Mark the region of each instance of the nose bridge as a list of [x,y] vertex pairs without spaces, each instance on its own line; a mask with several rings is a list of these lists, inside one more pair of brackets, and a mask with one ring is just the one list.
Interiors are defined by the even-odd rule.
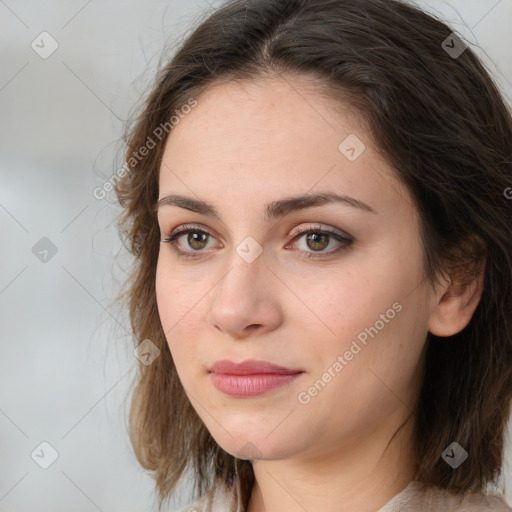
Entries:
[[271,273],[266,267],[266,263],[263,252],[255,257],[254,246],[251,241],[245,241],[234,247],[231,256],[228,261],[229,268],[220,281],[214,292],[210,310],[207,318],[208,322],[220,330],[228,333],[234,337],[242,337],[247,327],[256,325],[265,330],[275,328],[281,315],[281,309],[276,296],[273,293],[272,288],[267,285]]
[[263,274],[270,272],[266,268],[265,260],[262,250],[258,256],[255,256],[254,246],[250,246],[250,242],[242,242],[233,248],[232,253],[228,261],[228,269],[218,286],[216,298],[224,300],[230,300],[235,296],[241,304],[248,300],[252,301],[257,300],[262,297],[261,293],[260,284],[264,282],[265,278]]

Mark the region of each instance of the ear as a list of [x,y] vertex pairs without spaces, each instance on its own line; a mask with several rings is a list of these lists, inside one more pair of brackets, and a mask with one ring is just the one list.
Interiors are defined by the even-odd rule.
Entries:
[[483,240],[475,235],[465,242],[470,246],[470,250],[460,247],[456,251],[456,265],[450,270],[441,287],[433,296],[434,303],[429,320],[429,331],[436,336],[445,337],[451,336],[463,330],[470,321],[480,301],[484,286],[484,273],[486,261],[486,248]]

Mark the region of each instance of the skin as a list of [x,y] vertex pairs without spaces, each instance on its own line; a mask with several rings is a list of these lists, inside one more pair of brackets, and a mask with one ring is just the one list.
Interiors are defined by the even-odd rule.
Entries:
[[[481,281],[474,288],[453,287],[448,280],[434,291],[423,277],[418,215],[407,190],[395,179],[391,168],[374,150],[370,135],[347,110],[335,110],[328,100],[299,77],[284,77],[215,85],[197,98],[199,104],[174,127],[167,141],[160,171],[159,199],[174,193],[211,202],[221,215],[220,220],[173,205],[162,206],[157,214],[162,239],[184,224],[196,224],[212,236],[192,246],[186,234],[178,240],[182,250],[203,254],[198,259],[179,257],[168,243],[161,242],[156,278],[156,293],[160,318],[180,379],[192,404],[219,446],[236,457],[252,459],[256,480],[248,507],[249,512],[377,511],[415,477],[417,460],[413,437],[413,418],[387,447],[394,433],[413,411],[420,387],[426,332],[448,337],[466,327],[483,291]],[[219,359],[260,359],[305,372],[289,384],[254,398],[229,397],[213,387],[207,367]],[[317,206],[269,221],[263,217],[265,204],[290,196],[321,192],[334,192],[354,197],[375,209],[375,214],[340,203]],[[372,326],[397,302],[403,307],[355,356],[307,404],[299,403],[298,394],[308,390],[366,328]],[[324,258],[308,259],[305,254],[316,253],[314,241],[308,243],[305,235],[293,240],[294,227],[305,231],[313,225],[351,236],[355,241],[336,253],[330,252],[341,246],[334,238],[320,239]],[[367,149],[352,162],[337,147],[351,133],[365,143]],[[250,264],[235,251],[248,235],[254,238],[264,251]]]

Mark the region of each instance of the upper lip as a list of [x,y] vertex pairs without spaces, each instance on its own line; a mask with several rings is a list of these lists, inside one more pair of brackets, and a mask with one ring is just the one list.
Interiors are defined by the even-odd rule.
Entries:
[[242,375],[261,374],[265,373],[270,374],[292,374],[301,373],[302,370],[286,368],[266,361],[256,360],[248,360],[237,363],[224,359],[215,362],[209,369],[209,373],[219,373],[235,375]]

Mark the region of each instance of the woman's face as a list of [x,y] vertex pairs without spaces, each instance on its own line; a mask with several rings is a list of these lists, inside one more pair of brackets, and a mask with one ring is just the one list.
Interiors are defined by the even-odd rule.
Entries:
[[[197,99],[198,103],[173,129],[167,141],[160,171],[159,200],[171,196],[185,196],[190,201],[163,200],[157,215],[162,239],[185,228],[192,230],[175,238],[174,244],[161,242],[156,275],[156,290],[160,319],[181,381],[191,403],[217,442],[228,452],[241,458],[283,459],[309,455],[333,455],[372,435],[389,438],[408,414],[418,391],[421,355],[428,329],[429,312],[434,304],[430,289],[422,278],[419,220],[408,192],[393,177],[389,165],[374,152],[370,138],[353,116],[333,111],[326,99],[296,78],[216,85]],[[293,377],[222,377],[208,370],[218,359],[237,363],[252,359],[302,371]],[[297,197],[313,197],[318,194],[342,196],[344,201],[289,201]],[[216,378],[227,386],[220,389],[213,384]],[[263,391],[270,381],[282,384]],[[237,394],[237,384],[248,392]]]

